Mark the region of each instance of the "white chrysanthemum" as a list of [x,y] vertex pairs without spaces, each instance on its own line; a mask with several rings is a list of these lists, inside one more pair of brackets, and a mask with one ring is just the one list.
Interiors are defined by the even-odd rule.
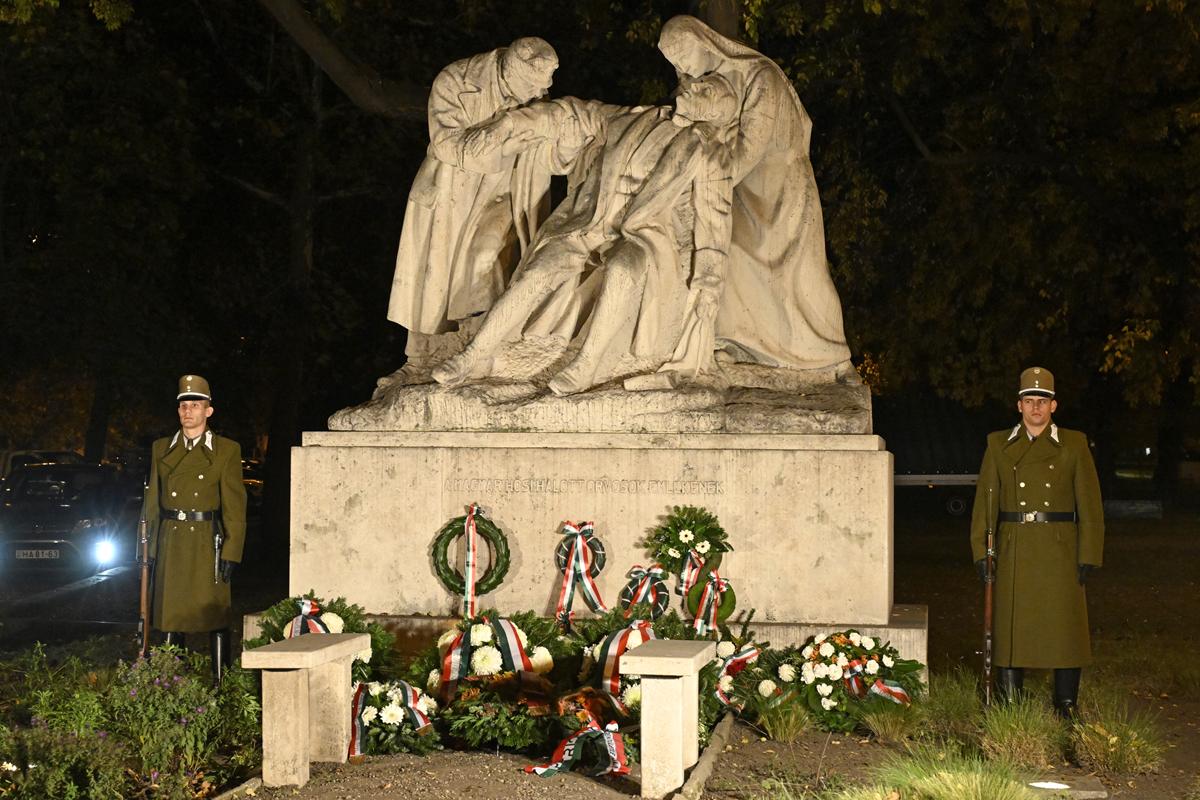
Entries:
[[873,638],[869,637],[863,637],[861,642],[862,646],[865,650],[870,650],[874,649],[876,643]]
[[369,647],[355,655],[355,660],[360,661],[364,663],[369,663],[371,659],[372,655],[372,651]]
[[477,646],[485,644],[492,640],[493,632],[491,626],[486,624],[476,624],[471,626],[470,631],[470,642],[472,646]]
[[845,654],[839,653],[837,656],[836,663],[840,668],[844,669],[849,665],[849,660]]
[[393,703],[398,703],[404,699],[404,692],[398,684],[390,684],[386,694],[388,699]]
[[802,655],[806,660],[812,657],[813,651],[813,647],[810,645],[803,647]]
[[816,679],[815,675],[811,671],[806,673],[802,673],[801,679],[804,684],[809,685],[813,684]]
[[884,654],[882,658],[883,665],[888,668],[892,668],[894,665],[894,659],[890,655]]
[[534,648],[529,657],[534,672],[541,674],[547,673],[553,669],[554,663],[553,658],[550,652],[546,647],[540,646]]
[[595,665],[595,661],[589,654],[584,656],[578,676],[579,682],[583,683],[588,681],[592,674]]
[[828,658],[833,656],[835,652],[835,649],[831,643],[827,642],[823,642],[820,646],[818,651],[821,657]]
[[667,548],[668,555],[672,558],[679,558],[681,554],[677,549],[673,548]]
[[396,725],[402,722],[404,718],[404,713],[402,707],[394,703],[391,703],[384,707],[380,714],[380,719],[382,723],[389,725]]
[[600,659],[602,651],[601,643],[596,643],[591,649],[590,653],[592,660],[598,662]]
[[879,670],[879,663],[873,660],[868,660],[865,666],[865,671],[869,674],[875,675]]
[[379,713],[377,708],[373,706],[366,706],[361,713],[361,719],[364,724],[369,725],[375,721]]
[[817,692],[823,697],[827,697],[832,694],[833,688],[831,684],[826,683],[822,683],[817,686]]
[[789,663],[785,663],[780,665],[777,671],[778,676],[782,682],[787,683],[794,682],[796,675],[795,667]]
[[775,694],[777,690],[777,686],[774,681],[767,679],[760,682],[757,688],[758,693],[765,698],[769,698]]
[[444,655],[457,637],[460,632],[456,629],[451,629],[440,636],[437,642],[437,645],[440,653]]
[[378,682],[368,682],[367,689],[368,693],[373,696],[381,694],[384,690],[384,685]]
[[330,634],[339,634],[344,631],[345,625],[344,620],[338,615],[332,612],[323,612],[319,617],[321,622],[324,623]]
[[856,632],[851,631],[848,637],[853,645],[858,646],[861,644],[862,638],[860,634]]
[[427,716],[434,714],[438,708],[437,702],[431,697],[427,695],[422,695],[416,703],[416,709]]
[[627,641],[626,650],[627,651],[634,649],[638,647],[646,641],[639,637],[635,636],[631,636]]
[[814,638],[814,644],[819,645],[823,643],[826,639],[828,635],[823,633],[819,635]]
[[718,681],[718,687],[722,692],[727,693],[731,691],[733,686],[733,677],[729,675],[722,675]]
[[474,650],[471,659],[471,668],[473,673],[477,675],[490,675],[498,673],[502,669],[503,661],[500,651],[492,646],[486,645]]
[[711,548],[711,544],[707,541],[701,541],[695,545],[695,549],[698,554],[703,555],[707,554]]
[[16,765],[9,762],[3,762],[0,766],[0,770],[11,772],[15,772],[19,769]]
[[821,704],[822,708],[827,711],[831,710],[838,705],[837,701],[833,700],[829,698],[821,698]]
[[621,694],[621,699],[625,706],[630,709],[634,709],[639,708],[642,698],[642,688],[640,682],[632,684],[624,689]]
[[818,678],[822,678],[826,677],[827,669],[827,665],[823,663],[817,663],[812,669],[813,674]]
[[431,693],[439,691],[442,683],[440,670],[434,669],[428,675],[426,685],[426,690]]
[[679,532],[678,537],[679,541],[684,544],[692,542],[695,538],[694,533],[688,529],[684,529]]
[[518,627],[514,625],[513,627],[520,642],[523,649],[528,649],[528,639],[527,635],[523,630]]
[[723,640],[716,645],[716,655],[721,658],[728,658],[734,654],[736,650],[734,643],[728,640]]

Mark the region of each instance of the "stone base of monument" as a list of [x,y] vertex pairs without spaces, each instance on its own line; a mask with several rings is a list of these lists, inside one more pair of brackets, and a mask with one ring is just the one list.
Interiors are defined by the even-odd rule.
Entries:
[[677,505],[700,505],[717,514],[735,550],[725,556],[720,573],[734,584],[740,610],[756,609],[755,626],[780,625],[777,641],[796,639],[811,625],[843,620],[862,629],[892,626],[892,458],[879,437],[868,434],[402,432],[336,431],[308,433],[293,455],[290,592],[344,597],[376,615],[455,615],[461,600],[440,585],[432,568],[431,543],[438,530],[475,501],[507,537],[511,553],[510,571],[497,591],[480,598],[480,606],[553,615],[560,579],[554,560],[562,520],[591,520],[608,553],[607,566],[597,579],[604,601],[614,606],[631,565],[648,563],[643,539]]

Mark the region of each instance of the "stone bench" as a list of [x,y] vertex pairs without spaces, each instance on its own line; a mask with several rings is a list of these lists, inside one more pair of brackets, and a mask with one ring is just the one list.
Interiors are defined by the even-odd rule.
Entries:
[[369,634],[309,634],[243,651],[241,662],[244,669],[262,669],[263,701],[263,781],[266,786],[303,785],[309,780],[310,761],[343,763],[347,761],[351,730],[350,704],[352,699],[351,666],[354,656],[370,647]]
[[715,645],[712,641],[652,640],[621,655],[621,674],[641,676],[641,796],[649,798],[662,798],[683,785],[685,770],[695,764],[699,757],[698,725],[699,721],[698,674],[715,655]]

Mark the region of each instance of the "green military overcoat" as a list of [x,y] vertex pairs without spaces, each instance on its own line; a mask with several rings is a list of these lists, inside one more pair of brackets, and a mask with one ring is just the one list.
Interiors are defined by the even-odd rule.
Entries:
[[243,482],[240,444],[206,430],[196,445],[188,450],[182,432],[153,442],[149,482],[144,511],[148,526],[151,559],[155,559],[152,626],[162,631],[203,632],[227,628],[230,622],[230,587],[227,582],[214,582],[214,523],[160,519],[160,511],[221,511],[224,539],[219,558],[232,562],[241,561],[246,529],[246,492]]
[[[1083,666],[1090,662],[1090,641],[1084,588],[1078,584],[1078,564],[1102,565],[1104,531],[1103,512],[1098,478],[1085,434],[1050,425],[1032,442],[1022,424],[1012,429],[990,433],[979,476],[971,529],[972,554],[976,562],[986,556],[985,531],[990,525],[996,532],[996,579],[994,591],[994,664],[999,667],[1066,668]],[[1076,512],[1077,522],[1002,523],[994,527],[998,512]]]

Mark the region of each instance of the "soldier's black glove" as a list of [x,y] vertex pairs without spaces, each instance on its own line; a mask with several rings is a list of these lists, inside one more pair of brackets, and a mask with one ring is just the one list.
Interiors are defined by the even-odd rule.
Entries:
[[975,566],[979,579],[982,583],[986,583],[988,578],[987,571],[987,560],[986,559],[981,559],[975,562]]
[[221,580],[225,583],[230,583],[231,578],[237,563],[221,559],[219,565],[219,569]]
[[1078,581],[1079,585],[1083,586],[1090,575],[1097,568],[1095,565],[1087,564],[1078,564]]

